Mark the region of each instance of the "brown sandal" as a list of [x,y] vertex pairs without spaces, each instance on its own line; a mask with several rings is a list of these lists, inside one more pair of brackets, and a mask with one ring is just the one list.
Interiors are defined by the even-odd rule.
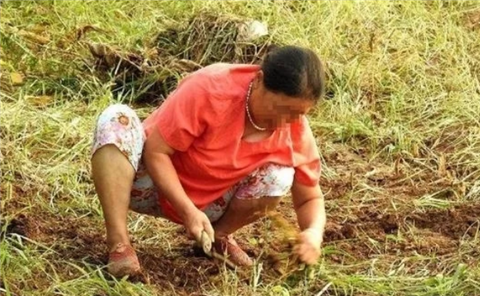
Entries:
[[249,257],[247,253],[240,248],[237,243],[230,234],[229,236],[222,238],[216,238],[213,244],[213,248],[215,252],[223,256],[232,263],[237,266],[253,266],[253,260]]
[[120,278],[126,276],[130,276],[137,275],[141,270],[137,255],[135,251],[131,245],[127,245],[122,243],[118,243],[113,250],[109,254],[109,258],[108,265],[107,269],[109,273],[116,277]]

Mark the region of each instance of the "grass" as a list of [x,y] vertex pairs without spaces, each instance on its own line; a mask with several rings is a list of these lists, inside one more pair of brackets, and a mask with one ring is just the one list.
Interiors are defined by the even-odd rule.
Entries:
[[[480,42],[480,1],[223,1],[2,1],[0,22],[2,199],[2,234],[0,246],[1,290],[5,295],[190,295],[347,295],[480,295],[479,229],[480,125]],[[129,226],[144,265],[150,265],[149,278],[145,283],[111,279],[104,271],[105,252],[102,213],[90,179],[89,150],[96,116],[109,104],[120,101],[134,104],[139,93],[111,93],[112,80],[98,78],[93,69],[93,61],[84,43],[75,40],[78,29],[90,24],[101,28],[83,36],[86,40],[114,45],[126,51],[138,50],[161,29],[173,24],[182,24],[192,17],[205,12],[235,17],[258,19],[266,22],[273,37],[280,42],[311,47],[324,60],[328,74],[328,100],[324,100],[310,117],[324,161],[321,185],[325,195],[329,223],[325,238],[324,255],[317,266],[306,270],[293,270],[279,276],[264,257],[250,277],[219,267],[216,273],[205,259],[185,256],[189,243],[178,235],[180,228],[168,222],[131,214]],[[246,230],[241,235],[267,241],[266,252],[275,236],[267,219]],[[143,118],[154,109],[151,105],[137,105],[136,109]],[[280,211],[289,219],[292,213],[287,199]],[[11,231],[13,221],[21,221],[20,230]],[[22,76],[21,82],[12,84],[11,78],[17,79]]]

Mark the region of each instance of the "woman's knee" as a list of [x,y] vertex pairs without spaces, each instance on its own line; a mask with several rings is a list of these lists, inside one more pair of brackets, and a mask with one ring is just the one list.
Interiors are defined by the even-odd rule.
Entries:
[[120,151],[131,163],[135,170],[137,170],[143,149],[143,145],[145,140],[145,133],[140,120],[133,109],[125,105],[116,104],[118,105],[111,105],[102,112],[98,119],[94,134],[94,138],[92,148],[92,155],[99,149],[106,145],[115,145]]
[[249,176],[246,179],[236,192],[235,197],[242,199],[253,199],[265,197],[274,198],[278,198],[287,195],[292,186],[294,177],[294,168],[292,167],[274,164],[268,164],[261,167],[254,172]]

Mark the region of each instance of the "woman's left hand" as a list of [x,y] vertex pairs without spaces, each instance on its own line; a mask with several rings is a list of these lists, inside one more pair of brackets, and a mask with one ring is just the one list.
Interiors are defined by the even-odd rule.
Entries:
[[297,239],[297,244],[294,248],[294,252],[298,255],[299,259],[305,263],[311,265],[316,263],[321,253],[321,248],[320,248],[322,241],[322,236],[320,231],[314,228],[307,228],[299,234],[298,241]]

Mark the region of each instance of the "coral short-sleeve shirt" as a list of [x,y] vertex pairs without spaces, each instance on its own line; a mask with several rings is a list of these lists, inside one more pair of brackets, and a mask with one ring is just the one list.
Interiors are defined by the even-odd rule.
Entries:
[[[299,121],[275,130],[271,136],[258,142],[245,142],[242,138],[245,125],[246,97],[249,85],[260,68],[255,65],[213,64],[191,74],[182,80],[178,87],[157,110],[152,113],[143,123],[147,137],[156,129],[169,146],[176,150],[171,159],[185,192],[198,208],[202,209],[220,197],[229,189],[257,168],[269,163],[291,166],[295,169],[294,181],[309,186],[318,184],[320,173],[320,159],[316,143],[306,117],[302,116]],[[180,219],[166,199],[160,197],[159,201],[166,216],[177,223]]]

